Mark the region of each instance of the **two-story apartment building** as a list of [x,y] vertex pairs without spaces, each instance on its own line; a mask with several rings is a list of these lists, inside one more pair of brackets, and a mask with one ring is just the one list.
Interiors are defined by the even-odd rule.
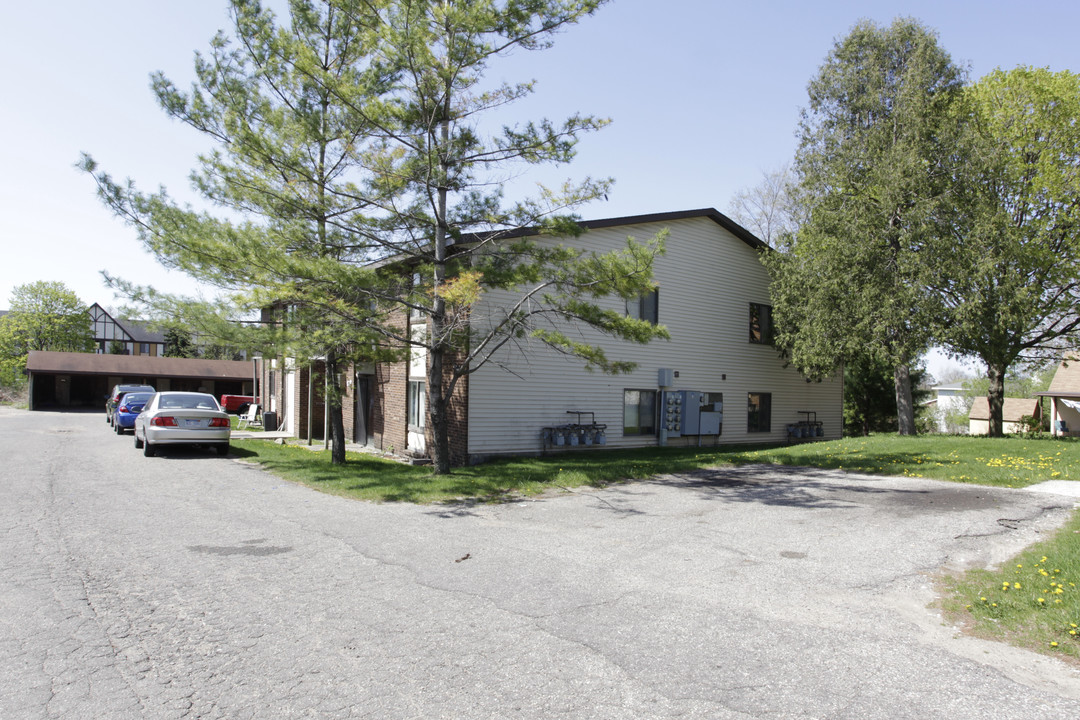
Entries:
[[[657,292],[634,302],[610,299],[611,308],[665,325],[672,337],[643,345],[605,338],[588,328],[576,330],[584,341],[601,345],[610,358],[635,362],[636,370],[622,376],[588,372],[580,361],[556,352],[539,341],[505,345],[499,356],[460,381],[451,404],[451,446],[457,463],[497,456],[582,448],[602,443],[607,447],[784,442],[793,423],[819,427],[822,438],[840,438],[842,426],[842,382],[840,374],[825,382],[810,382],[783,361],[771,343],[770,279],[759,258],[766,245],[717,210],[705,209],[581,222],[588,232],[567,241],[600,252],[622,248],[628,235],[644,241],[667,228],[666,254],[658,257],[654,269]],[[404,454],[425,454],[429,440],[425,426],[426,356],[417,351],[400,363],[355,368],[345,377],[346,436],[355,442]],[[277,411],[283,428],[305,438],[310,424],[314,437],[322,437],[323,408],[317,396],[308,399],[308,376],[313,370],[316,384],[320,382],[320,363],[282,359],[264,361],[262,375],[269,392],[267,409]],[[471,308],[470,321],[476,328],[500,315],[514,294],[490,290]],[[407,318],[412,333],[424,333],[423,318]]]

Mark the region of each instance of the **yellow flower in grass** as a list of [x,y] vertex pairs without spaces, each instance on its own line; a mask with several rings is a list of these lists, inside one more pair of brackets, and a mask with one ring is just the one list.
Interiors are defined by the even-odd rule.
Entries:
[[1040,604],[1045,604],[1045,599],[1041,597],[1037,599],[1037,602]]
[[1050,643],[1050,647],[1054,648],[1058,647],[1058,643],[1055,641],[1051,641]]

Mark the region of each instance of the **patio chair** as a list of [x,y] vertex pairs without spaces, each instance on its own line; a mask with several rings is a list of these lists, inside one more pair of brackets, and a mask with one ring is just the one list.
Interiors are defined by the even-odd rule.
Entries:
[[251,403],[245,415],[241,417],[237,429],[242,430],[249,427],[261,427],[261,417],[259,412],[260,408],[256,403]]

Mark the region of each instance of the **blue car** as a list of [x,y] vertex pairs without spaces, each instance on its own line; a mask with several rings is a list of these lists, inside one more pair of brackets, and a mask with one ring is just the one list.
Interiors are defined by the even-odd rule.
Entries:
[[112,423],[117,435],[124,434],[125,430],[134,427],[135,419],[142,411],[145,404],[153,397],[153,393],[145,392],[130,392],[123,395],[116,406]]

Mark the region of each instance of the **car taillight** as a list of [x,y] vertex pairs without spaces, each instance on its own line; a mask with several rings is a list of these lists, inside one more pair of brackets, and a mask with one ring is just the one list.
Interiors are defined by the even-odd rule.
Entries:
[[123,413],[125,413],[129,412],[129,410],[127,406],[123,405],[119,407],[119,411]]
[[178,424],[175,418],[171,416],[159,416],[153,418],[151,421],[151,425],[155,426],[170,427],[176,427]]
[[230,427],[230,421],[225,418],[214,418],[210,420],[209,427]]

